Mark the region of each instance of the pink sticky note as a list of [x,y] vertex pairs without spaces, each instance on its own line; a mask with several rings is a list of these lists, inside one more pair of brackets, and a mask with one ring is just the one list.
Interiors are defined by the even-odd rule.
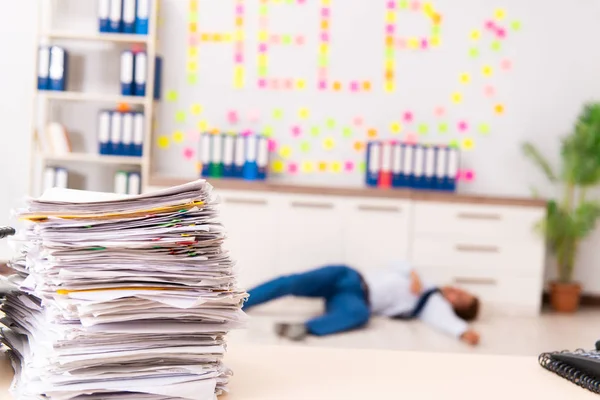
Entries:
[[236,64],[242,64],[244,62],[243,55],[241,54],[236,54],[234,60]]
[[405,137],[405,138],[404,142],[408,144],[416,144],[418,140],[418,136],[414,133],[408,133]]
[[198,37],[197,35],[190,35],[188,41],[188,46],[190,47],[194,47],[198,46],[199,42]]
[[465,121],[460,121],[458,124],[458,130],[463,133],[467,131],[469,127],[468,123]]
[[470,182],[474,181],[475,177],[475,175],[474,171],[470,170],[467,170],[463,171],[463,174],[465,181]]
[[260,119],[260,114],[258,110],[256,110],[252,109],[254,110],[249,110],[247,114],[247,118],[249,122],[254,123],[258,122]]
[[412,112],[408,111],[403,114],[403,120],[408,123],[412,122],[414,118],[414,116]]
[[260,28],[265,29],[269,28],[268,27],[268,19],[267,17],[261,16],[259,19],[259,24]]
[[184,158],[188,160],[192,160],[193,159],[195,155],[195,151],[193,148],[187,147],[183,149],[183,154]]
[[445,113],[445,108],[440,106],[439,106],[437,107],[436,107],[434,112],[436,116],[440,117],[444,115]]
[[354,117],[353,122],[355,126],[359,127],[363,125],[364,121],[362,117],[358,116],[356,117]]
[[267,52],[268,48],[266,43],[262,43],[260,44],[259,45],[258,51],[261,53],[263,53]]
[[322,32],[320,36],[322,42],[328,42],[329,40],[329,34],[326,32]]
[[275,152],[277,149],[277,142],[275,140],[271,139],[269,139],[268,142],[268,151],[271,152]]
[[235,52],[238,54],[243,54],[244,52],[244,45],[243,41],[239,41],[235,43]]
[[345,170],[348,172],[352,172],[354,169],[354,162],[350,161],[346,161],[344,165]]
[[358,92],[360,90],[360,86],[359,82],[353,81],[350,84],[350,90],[353,92]]
[[275,34],[273,35],[271,35],[270,40],[272,44],[278,44],[280,41],[280,36]]
[[290,78],[286,79],[285,78],[284,85],[285,89],[288,90],[292,90],[294,86],[294,80]]
[[396,8],[396,2],[392,0],[391,0],[387,2],[387,8],[391,10]]
[[411,4],[411,9],[414,11],[418,11],[420,9],[421,5],[418,1],[413,1]]
[[259,78],[258,83],[259,88],[266,88],[267,84],[266,80],[264,79],[260,79]]
[[494,22],[490,20],[485,23],[485,28],[489,30],[495,30],[496,26]]
[[245,14],[244,13],[244,6],[242,4],[238,4],[236,7],[236,14],[241,15]]
[[274,78],[270,80],[269,84],[269,88],[275,90],[279,89],[280,87],[280,83],[278,79]]
[[501,62],[501,68],[506,71],[509,71],[511,68],[512,70],[512,63],[510,60],[506,59]]
[[298,167],[297,163],[293,162],[290,162],[288,165],[288,172],[292,174],[296,174],[298,171]]
[[302,134],[302,130],[300,126],[296,125],[294,126],[292,126],[291,131],[293,136],[296,137],[300,136]]
[[295,39],[295,43],[300,46],[301,44],[302,46],[305,42],[305,40],[304,36],[300,35],[297,35]]
[[188,140],[189,141],[193,143],[198,143],[200,140],[201,135],[200,132],[196,131],[189,131],[186,136]]
[[306,2],[306,0],[297,0],[297,3],[300,4],[305,4]]
[[421,41],[421,48],[423,49],[427,49],[429,45],[428,40],[424,38]]
[[495,88],[492,86],[489,85],[484,88],[484,92],[487,97],[493,97],[495,94]]
[[322,81],[326,80],[328,75],[328,70],[325,68],[319,68],[318,73],[319,79]]
[[507,38],[506,37],[507,34],[505,29],[503,28],[497,28],[496,33],[497,37],[501,39]]
[[396,43],[396,47],[399,49],[406,49],[407,45],[407,41],[405,39],[399,38]]
[[246,130],[242,132],[241,131],[241,135],[245,137],[251,136],[253,132],[250,130]]
[[327,82],[325,81],[320,81],[319,84],[319,89],[322,90],[326,90],[327,88]]
[[388,24],[386,27],[386,33],[389,35],[393,35],[395,31],[395,26],[392,24]]
[[135,44],[131,46],[131,50],[134,54],[135,53],[143,52],[145,47],[143,45],[139,44]]
[[238,115],[236,111],[234,110],[232,110],[227,113],[227,118],[228,122],[232,124],[236,124],[238,121]]
[[324,17],[328,17],[330,16],[330,12],[329,8],[322,8],[321,11],[321,16]]

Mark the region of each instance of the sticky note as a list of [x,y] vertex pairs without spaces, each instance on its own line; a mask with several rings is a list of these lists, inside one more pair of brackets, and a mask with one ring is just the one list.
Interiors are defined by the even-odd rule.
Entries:
[[463,98],[462,94],[459,92],[455,92],[454,94],[453,92],[451,99],[452,97],[452,102],[456,104],[460,104],[462,102]]
[[290,162],[288,165],[288,173],[292,174],[296,174],[298,171],[298,165],[294,162]]
[[476,48],[471,48],[469,51],[469,56],[472,58],[478,58],[480,54],[478,49]]
[[493,86],[489,85],[487,85],[484,89],[484,94],[488,97],[493,97],[495,94],[495,89]]
[[335,161],[331,163],[331,168],[334,173],[338,173],[342,172],[342,163],[339,161]]
[[326,124],[327,128],[332,129],[334,129],[336,126],[336,121],[334,119],[330,118],[328,120],[327,118]]
[[186,118],[186,114],[185,111],[177,111],[175,115],[175,118],[176,122],[181,123],[185,122]]
[[320,134],[320,128],[317,126],[313,126],[311,129],[311,135],[316,137],[317,136]]
[[354,170],[355,166],[354,162],[352,161],[346,161],[344,164],[344,168],[346,172],[352,172]]
[[515,31],[519,31],[521,29],[522,25],[520,21],[512,21],[510,25],[511,25],[511,28]]
[[407,9],[409,6],[409,1],[407,0],[400,0],[398,3],[398,8],[403,9]]
[[465,121],[459,121],[459,122],[457,125],[458,130],[463,133],[467,131],[469,128],[469,126],[467,122]]
[[419,124],[418,129],[419,134],[423,135],[427,134],[429,129],[428,130],[428,125],[424,123],[420,123],[422,124]]
[[443,134],[448,132],[448,124],[444,122],[438,124],[438,131]]
[[269,139],[268,142],[268,151],[271,152],[275,152],[277,148],[277,141],[273,140],[274,139]]
[[358,127],[362,126],[362,125],[364,121],[362,117],[358,116],[353,118],[353,124]]
[[190,160],[194,159],[195,154],[195,150],[193,148],[187,147],[183,149],[183,155],[185,159]]
[[328,137],[323,140],[323,148],[328,151],[330,151],[334,149],[335,147],[335,141],[332,137]]
[[470,138],[466,138],[462,140],[462,148],[467,151],[472,150],[474,147],[474,141]]
[[175,131],[172,136],[175,143],[181,143],[184,141],[185,137],[184,133],[180,131]]
[[186,137],[188,141],[194,143],[198,143],[200,140],[200,136],[201,136],[200,132],[199,132],[195,130],[190,130],[192,131],[188,131]]
[[239,120],[237,111],[233,110],[230,110],[227,114],[227,119],[230,124],[236,124],[238,121]]
[[485,77],[489,77],[492,76],[493,72],[493,68],[492,67],[488,65],[484,65],[482,68],[482,73]]
[[267,137],[271,137],[273,134],[273,127],[271,126],[264,126],[262,130],[263,135],[265,135]]
[[300,126],[296,125],[295,125],[293,126],[292,126],[290,130],[291,130],[292,136],[297,137],[301,135],[302,133],[302,129]]
[[355,150],[359,152],[363,150],[365,146],[365,144],[363,142],[357,141],[353,144],[354,151]]
[[411,123],[413,121],[414,117],[413,113],[409,111],[403,113],[403,121],[407,123]]
[[510,60],[506,59],[505,59],[501,61],[501,69],[505,71],[508,71],[512,69],[512,63]]
[[488,134],[490,131],[490,127],[489,125],[485,123],[480,123],[478,127],[478,131],[482,134]]
[[502,45],[501,42],[496,40],[497,41],[493,41],[490,46],[491,50],[496,51],[500,51],[502,49]]
[[295,39],[295,44],[299,46],[303,45],[305,43],[305,39],[304,36],[300,35],[297,35]]
[[333,90],[336,91],[340,91],[342,87],[341,83],[337,81],[333,83]]
[[505,110],[504,106],[501,104],[497,104],[494,106],[494,110],[496,114],[503,114]]
[[362,87],[363,85],[363,90],[368,91],[372,90],[371,89],[371,83],[368,81],[364,81]]
[[462,73],[460,76],[460,82],[463,84],[468,84],[471,80],[470,74],[466,73]]
[[318,168],[320,172],[326,172],[327,170],[327,162],[322,161],[318,163]]
[[209,126],[208,122],[205,120],[200,120],[197,125],[198,129],[202,132],[206,132],[208,130]]
[[344,127],[342,132],[343,136],[343,137],[348,138],[352,137],[353,133],[352,128],[348,127]]
[[470,39],[474,41],[478,41],[479,40],[481,36],[481,32],[478,30],[472,30],[469,35]]
[[390,125],[390,130],[393,134],[397,134],[400,133],[402,128],[400,123],[398,122],[392,122]]
[[376,138],[378,135],[377,129],[371,128],[367,130],[367,136],[370,138]]
[[473,182],[475,179],[475,172],[472,170],[464,170],[463,173],[463,177],[466,182]]
[[405,142],[409,144],[414,144],[418,142],[418,137],[415,133],[411,132],[409,133],[407,133],[404,139]]
[[171,90],[167,92],[167,96],[166,97],[167,101],[172,102],[174,102],[178,100],[178,92],[173,90]]
[[271,168],[274,173],[283,173],[285,169],[285,165],[283,161],[279,160],[275,160],[272,164],[272,168]]
[[188,61],[187,64],[187,71],[191,73],[197,72],[197,68],[198,66],[196,61]]
[[276,119],[281,119],[283,116],[283,111],[280,109],[277,109],[273,110],[273,118]]
[[434,113],[437,117],[441,117],[444,116],[446,111],[444,107],[440,106],[439,106],[435,108]]
[[162,135],[158,137],[157,142],[159,148],[164,149],[168,148],[170,144],[170,141],[168,137],[164,135]]
[[395,90],[395,83],[391,81],[389,81],[385,83],[384,88],[387,93],[393,93]]
[[192,74],[188,74],[187,77],[187,82],[189,85],[193,85],[197,84],[198,78],[198,76],[194,73]]
[[314,172],[314,163],[311,161],[303,161],[301,165],[301,171],[304,173],[310,173]]
[[296,87],[298,90],[302,90],[306,88],[306,84],[304,80],[299,79],[299,80],[296,81]]
[[300,108],[298,112],[298,114],[299,118],[303,119],[307,119],[310,115],[310,111],[306,108]]
[[203,112],[203,108],[202,105],[198,104],[192,104],[190,108],[191,114],[196,116],[201,114]]
[[198,48],[196,47],[189,47],[188,50],[188,57],[190,58],[194,58],[198,56]]
[[302,141],[300,145],[300,150],[305,153],[309,152],[311,149],[311,144],[310,142],[305,140],[306,141]]
[[247,114],[247,118],[249,122],[254,123],[258,122],[260,119],[260,114],[258,110],[249,110]]
[[282,146],[281,146],[279,150],[279,155],[284,159],[288,159],[292,154],[292,149],[290,146],[286,145]]
[[494,12],[494,17],[498,20],[502,20],[504,19],[506,15],[506,11],[503,9],[496,9]]

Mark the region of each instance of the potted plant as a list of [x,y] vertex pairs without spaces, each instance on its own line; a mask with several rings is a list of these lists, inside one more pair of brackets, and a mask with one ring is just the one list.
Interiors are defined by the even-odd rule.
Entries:
[[600,203],[587,197],[588,189],[600,183],[600,103],[586,104],[578,118],[573,132],[562,140],[560,169],[557,174],[548,161],[532,143],[523,143],[523,153],[542,170],[550,182],[557,185],[562,194],[559,199],[548,201],[546,217],[536,226],[545,238],[558,270],[557,280],[550,283],[550,294],[552,307],[558,312],[575,312],[579,306],[581,294],[581,285],[573,280],[574,269],[577,261],[577,253],[580,242],[592,232],[600,215]]

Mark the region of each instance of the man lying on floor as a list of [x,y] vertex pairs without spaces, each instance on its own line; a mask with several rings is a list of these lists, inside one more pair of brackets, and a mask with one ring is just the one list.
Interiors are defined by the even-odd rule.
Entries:
[[476,318],[479,310],[479,300],[474,296],[461,289],[449,286],[439,287],[424,285],[417,273],[411,270],[405,265],[397,265],[387,270],[368,273],[364,275],[347,266],[329,266],[302,273],[279,277],[256,287],[249,291],[250,296],[244,306],[244,310],[289,295],[300,297],[321,298],[325,299],[326,313],[305,323],[291,324],[278,324],[276,328],[278,335],[294,340],[303,340],[307,335],[324,336],[364,327],[368,322],[371,315],[379,315],[401,320],[419,319],[432,327],[472,345],[479,344],[479,334],[469,328],[468,323]]

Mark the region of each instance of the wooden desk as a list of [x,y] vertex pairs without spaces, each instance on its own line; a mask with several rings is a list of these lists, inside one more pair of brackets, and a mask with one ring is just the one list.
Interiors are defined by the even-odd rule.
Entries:
[[[236,345],[229,348],[227,363],[235,373],[230,385],[231,393],[219,400],[340,400],[390,399],[431,400],[436,399],[485,400],[530,399],[558,400],[571,399],[597,399],[597,396],[541,368],[534,357],[470,355],[320,348],[309,347],[244,346]],[[3,388],[7,388],[10,366],[6,362],[1,365],[0,371]],[[7,390],[3,389],[0,400],[8,400]]]

